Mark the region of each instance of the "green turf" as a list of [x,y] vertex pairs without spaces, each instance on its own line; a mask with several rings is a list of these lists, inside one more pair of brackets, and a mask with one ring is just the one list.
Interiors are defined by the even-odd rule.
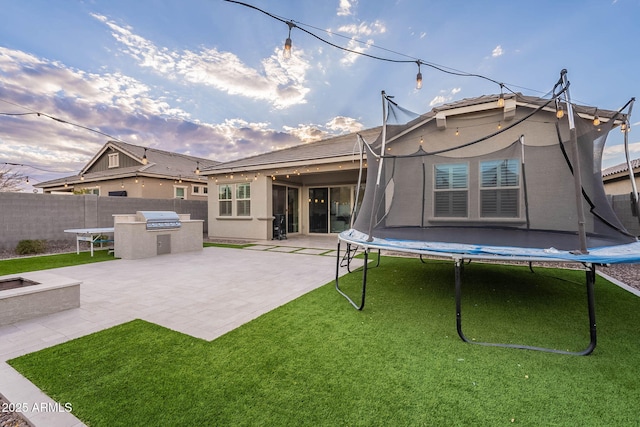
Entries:
[[[425,265],[414,259],[383,258],[381,267],[369,271],[367,305],[362,312],[356,311],[328,284],[213,341],[206,342],[138,320],[12,360],[10,364],[59,402],[71,402],[74,414],[90,426],[264,425],[329,426],[492,426],[496,425],[565,426],[637,425],[640,414],[640,382],[637,377],[640,360],[640,299],[598,278],[596,286],[599,344],[592,356],[582,357],[464,344],[456,335],[452,263],[430,262]],[[475,264],[465,266],[463,320],[468,337],[579,350],[589,342],[583,272],[544,270],[532,275],[526,268]],[[360,275],[356,273],[340,280],[346,291],[357,297]]]
[[8,259],[0,261],[0,276],[4,275],[21,273],[31,271],[43,270],[85,264],[113,260],[114,256],[108,254],[108,250],[94,250],[94,255],[92,258],[89,252],[72,253],[16,258]]

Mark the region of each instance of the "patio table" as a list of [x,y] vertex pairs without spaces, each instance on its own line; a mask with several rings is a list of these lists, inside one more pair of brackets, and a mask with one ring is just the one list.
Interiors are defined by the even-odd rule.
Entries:
[[80,241],[86,241],[90,243],[91,256],[93,257],[94,253],[94,243],[100,243],[101,247],[104,242],[100,237],[106,234],[114,234],[114,227],[106,227],[104,228],[92,228],[70,229],[64,230],[65,233],[72,233],[76,235],[77,255],[80,251]]

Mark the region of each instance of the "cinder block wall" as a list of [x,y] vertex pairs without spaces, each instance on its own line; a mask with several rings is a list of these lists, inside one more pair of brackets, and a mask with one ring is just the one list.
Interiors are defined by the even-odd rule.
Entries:
[[629,233],[635,236],[640,236],[640,224],[637,216],[633,216],[632,210],[631,193],[627,194],[615,195],[609,195],[608,198],[616,214]]
[[199,201],[175,199],[150,199],[115,197],[99,197],[95,195],[59,195],[0,192],[0,249],[14,249],[20,240],[31,239],[44,239],[50,241],[73,241],[74,237],[62,230],[73,228],[113,227],[113,214],[132,214],[140,210],[153,210],[174,211],[180,214],[191,214],[191,218],[204,220],[204,234],[208,229],[207,201]]

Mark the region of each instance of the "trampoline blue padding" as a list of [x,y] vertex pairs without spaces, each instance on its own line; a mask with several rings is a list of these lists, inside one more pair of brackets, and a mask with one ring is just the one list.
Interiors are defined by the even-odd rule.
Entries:
[[339,234],[339,240],[365,248],[376,249],[445,257],[456,259],[486,259],[510,261],[546,261],[600,264],[640,263],[640,241],[619,245],[588,248],[588,253],[584,254],[553,248],[539,248],[500,246],[492,246],[475,244],[421,241],[373,237],[372,241],[367,234],[354,229],[349,229]]

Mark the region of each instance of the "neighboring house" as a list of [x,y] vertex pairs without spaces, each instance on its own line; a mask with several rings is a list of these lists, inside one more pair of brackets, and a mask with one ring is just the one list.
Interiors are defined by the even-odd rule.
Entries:
[[[360,159],[356,133],[300,145],[207,168],[202,174],[209,176],[209,236],[214,237],[256,239],[270,239],[274,237],[274,217],[283,219],[283,228],[289,234],[334,234],[349,228],[354,206],[362,195],[357,188]],[[508,198],[497,205],[495,213],[480,212],[478,191],[479,169],[496,164],[506,165],[506,171],[520,174],[520,151],[507,151],[523,135],[527,135],[525,143],[534,154],[536,146],[559,145],[555,104],[546,99],[511,94],[501,97],[494,95],[462,100],[438,107],[403,126],[387,126],[387,148],[390,154],[409,154],[421,149],[431,152],[460,145],[506,129],[488,143],[470,146],[465,155],[477,156],[473,162],[462,159],[456,151],[448,152],[436,172],[425,165],[414,179],[433,183],[432,174],[448,172],[454,179],[464,173],[464,185],[475,186],[473,192],[469,191],[463,205],[455,203],[458,187],[444,191],[441,184],[433,184],[429,193],[422,196],[439,200],[454,200],[448,205],[433,205],[434,212],[426,212],[435,221],[449,220],[453,223],[486,221],[485,216],[497,217],[506,216],[505,222],[526,222],[523,180],[505,178],[506,185],[517,185],[499,194],[517,195],[517,200]],[[526,161],[532,163],[530,167],[550,171],[546,176],[552,177],[555,169],[570,170],[560,148],[557,148],[556,159],[541,159],[530,153]],[[612,119],[614,112],[576,105],[575,110],[581,118],[584,126],[594,126],[595,112],[604,123]],[[359,132],[367,142],[380,146],[381,127]],[[543,110],[537,113],[535,120],[524,120],[536,109],[543,106]],[[537,204],[530,209],[547,210],[548,206]],[[508,129],[511,123],[519,123],[517,127]],[[568,203],[567,212],[576,207]],[[563,141],[568,140],[568,135],[563,135]]]
[[[630,180],[628,164],[626,162],[608,168],[603,170],[602,174],[605,192],[610,195],[619,195],[624,194],[628,195],[632,193],[633,189]],[[636,159],[631,161],[634,177],[636,184],[636,188],[640,188],[640,159]]]
[[43,193],[70,193],[95,194],[101,196],[117,196],[158,199],[167,199],[176,198],[192,200],[207,200],[208,187],[206,178],[198,173],[204,168],[213,166],[219,163],[211,160],[113,141],[109,141],[101,149],[86,165],[79,174],[41,183],[34,186],[43,189]]

